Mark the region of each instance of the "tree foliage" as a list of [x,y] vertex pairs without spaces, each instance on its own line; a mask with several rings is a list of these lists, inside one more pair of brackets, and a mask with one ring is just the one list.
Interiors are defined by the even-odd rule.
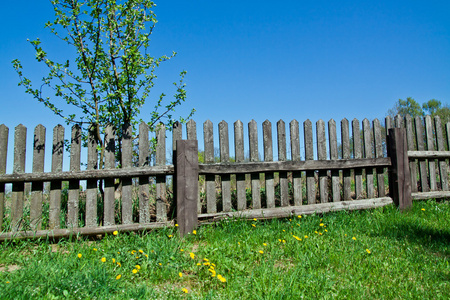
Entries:
[[412,117],[428,115],[432,115],[430,117],[439,116],[442,122],[445,123],[450,122],[450,107],[447,103],[443,105],[441,101],[434,99],[429,100],[421,105],[409,96],[406,100],[399,99],[395,104],[393,108],[388,111],[388,116],[395,117],[396,115],[400,115],[403,117],[408,114]]
[[[53,34],[75,51],[76,58],[72,61],[58,62],[50,58],[41,45],[41,41],[37,39],[29,42],[34,48],[37,61],[44,64],[49,70],[38,88],[33,86],[31,80],[23,75],[21,61],[13,59],[13,65],[20,77],[20,85],[25,87],[25,91],[70,124],[76,123],[85,128],[93,123],[96,127],[97,139],[103,150],[101,134],[108,124],[113,126],[120,144],[123,124],[130,124],[135,127],[140,110],[149,96],[156,77],[155,70],[164,62],[174,57],[176,52],[156,58],[150,55],[150,37],[157,22],[153,9],[155,4],[148,0],[51,0],[55,14],[55,19],[44,24]],[[174,99],[166,104],[164,93],[154,100],[154,109],[149,118],[150,130],[155,130],[155,126],[164,119],[169,129],[173,122],[172,113],[176,107],[186,100],[185,84],[183,80],[186,72],[182,71],[178,82],[174,84],[176,88]],[[70,106],[70,113],[60,108],[65,102]]]

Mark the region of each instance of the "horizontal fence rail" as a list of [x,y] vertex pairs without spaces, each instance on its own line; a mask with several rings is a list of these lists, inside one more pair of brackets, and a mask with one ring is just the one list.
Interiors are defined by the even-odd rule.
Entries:
[[[70,169],[63,172],[63,160],[65,129],[60,125],[54,127],[51,145],[46,145],[46,128],[41,125],[35,126],[32,150],[32,172],[25,170],[27,128],[20,124],[14,131],[13,173],[6,174],[9,128],[0,124],[0,229],[7,232],[0,235],[0,240],[13,237],[48,236],[60,237],[75,234],[107,233],[114,228],[121,230],[140,230],[173,225],[174,219],[183,226],[183,234],[197,225],[194,219],[221,218],[225,216],[257,217],[286,216],[293,213],[323,212],[344,209],[361,209],[394,203],[399,205],[397,197],[420,199],[449,197],[448,173],[450,123],[442,126],[439,118],[386,117],[383,127],[379,120],[341,120],[338,124],[333,120],[326,122],[319,120],[314,124],[308,119],[301,124],[294,119],[288,124],[281,120],[274,124],[267,120],[260,124],[262,131],[258,133],[258,124],[252,119],[245,129],[242,121],[236,121],[231,127],[224,121],[220,122],[215,131],[212,121],[203,122],[203,131],[197,132],[197,125],[192,119],[185,124],[187,141],[203,141],[203,149],[187,154],[191,163],[193,156],[199,158],[194,175],[178,176],[185,167],[177,166],[177,156],[182,155],[177,148],[177,143],[183,140],[182,124],[176,122],[172,129],[172,144],[166,146],[166,129],[162,123],[154,134],[156,145],[151,146],[149,127],[143,121],[136,129],[136,139],[132,135],[132,126],[124,124],[121,140],[108,126],[102,136],[105,152],[99,153],[94,130],[88,129],[86,170],[81,170],[82,131],[78,125],[72,126],[70,138]],[[397,166],[387,138],[391,128],[404,128],[405,145],[396,158],[406,162],[408,169]],[[402,185],[409,184],[411,191],[404,190],[393,177],[398,172],[409,175]],[[51,151],[51,172],[44,172],[44,151]],[[196,177],[187,190],[182,190],[180,185],[192,176]],[[166,155],[169,149],[173,154],[172,162],[168,161]],[[7,183],[12,184],[11,192],[4,189]],[[180,210],[180,205],[189,207],[188,211]],[[117,157],[121,159],[121,167],[117,168]],[[234,141],[234,149],[230,149],[230,140]],[[405,196],[398,195],[398,190],[403,190]],[[189,199],[182,198],[184,194],[190,194]],[[85,182],[81,191],[80,181]]]

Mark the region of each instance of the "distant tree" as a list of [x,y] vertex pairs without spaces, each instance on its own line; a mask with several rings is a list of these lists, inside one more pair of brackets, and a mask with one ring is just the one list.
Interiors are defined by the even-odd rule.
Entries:
[[450,122],[450,108],[448,104],[442,105],[441,101],[434,99],[432,99],[422,105],[422,107],[425,113],[431,115],[432,117],[437,116],[439,116],[443,124]]
[[[134,132],[140,110],[147,99],[156,78],[155,70],[161,63],[174,57],[176,52],[169,56],[153,57],[149,54],[150,37],[157,21],[152,9],[155,5],[151,0],[51,0],[55,13],[55,20],[45,23],[53,34],[72,48],[76,57],[74,61],[60,63],[50,59],[42,47],[39,39],[30,42],[34,48],[37,61],[42,63],[50,70],[37,88],[33,86],[31,80],[23,75],[21,61],[14,59],[12,63],[20,78],[19,85],[24,86],[25,91],[65,120],[67,124],[78,124],[85,128],[93,123],[95,129],[97,141],[101,150],[100,169],[103,163],[104,144],[101,135],[107,125],[112,125],[118,138],[118,151],[120,151],[123,124],[131,124]],[[155,130],[158,123],[164,120],[169,129],[174,121],[172,114],[175,108],[187,99],[183,80],[186,72],[182,71],[178,83],[174,83],[176,90],[173,100],[164,104],[165,93],[153,102],[154,108],[147,120],[151,130]],[[69,104],[68,112],[62,110],[64,103]],[[47,93],[53,93],[54,97],[50,98]],[[120,163],[120,152],[117,157]]]
[[395,104],[393,108],[388,110],[388,115],[392,117],[393,119],[396,115],[400,115],[403,117],[407,116],[405,115],[410,115],[411,117],[422,116],[424,115],[422,108],[419,103],[416,102],[413,98],[409,97],[405,100],[399,99]]

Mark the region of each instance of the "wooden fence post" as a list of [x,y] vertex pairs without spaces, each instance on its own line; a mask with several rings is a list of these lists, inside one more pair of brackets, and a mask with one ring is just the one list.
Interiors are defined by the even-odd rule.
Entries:
[[192,232],[197,227],[198,219],[197,201],[198,195],[198,140],[176,140],[176,163],[175,167],[176,187],[176,201],[177,221],[181,238],[187,233]]
[[389,185],[390,194],[394,202],[399,209],[404,210],[411,208],[412,204],[411,187],[409,163],[407,152],[407,147],[406,130],[403,128],[390,128],[388,132],[388,155],[391,159],[391,167],[389,170]]

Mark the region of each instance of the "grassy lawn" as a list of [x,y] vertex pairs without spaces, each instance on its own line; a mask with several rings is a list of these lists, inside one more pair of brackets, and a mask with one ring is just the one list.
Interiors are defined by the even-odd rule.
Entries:
[[414,299],[418,298],[445,299],[450,298],[450,202],[415,202],[411,212],[401,213],[392,206],[367,211],[330,213],[325,215],[296,216],[291,219],[269,220],[230,220],[200,227],[196,233],[180,239],[175,228],[157,230],[144,234],[120,233],[95,242],[84,239],[72,242],[66,240],[54,245],[44,240],[0,243],[0,299],[237,299],[289,299],[312,298],[387,299]]

